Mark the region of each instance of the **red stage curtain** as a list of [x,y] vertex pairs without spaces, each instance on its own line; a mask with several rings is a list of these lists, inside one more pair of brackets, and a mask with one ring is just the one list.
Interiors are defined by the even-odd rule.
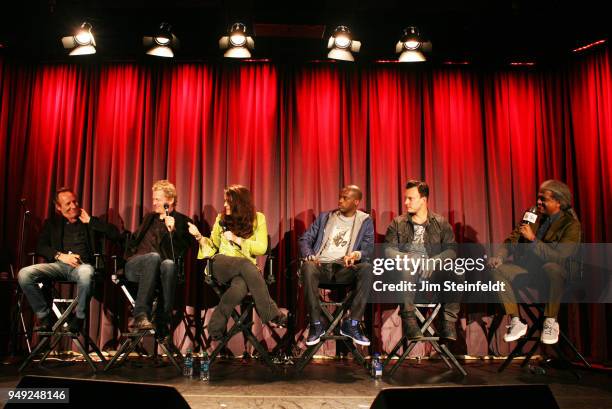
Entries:
[[[612,91],[612,78],[609,49],[604,53],[596,53],[577,59],[569,70],[568,77],[569,91],[567,96],[569,104],[569,120],[571,124],[571,148],[567,151],[573,156],[564,165],[573,172],[574,192],[586,242],[600,243],[612,241]],[[569,305],[570,333],[571,338],[576,340],[578,346],[590,352],[595,361],[610,361],[612,333],[612,327],[609,320],[612,315],[612,304],[594,304],[592,305]]]
[[[26,249],[31,249],[41,222],[52,211],[51,196],[56,186],[74,186],[85,209],[131,231],[150,208],[151,184],[155,179],[168,178],[178,185],[178,210],[192,217],[205,232],[223,205],[223,187],[236,182],[252,188],[257,208],[265,213],[277,261],[278,281],[271,291],[281,305],[296,305],[303,315],[302,300],[295,281],[296,241],[320,211],[335,208],[340,186],[354,182],[364,190],[363,208],[373,215],[378,242],[382,239],[389,221],[403,211],[403,185],[408,178],[425,178],[430,184],[432,209],[450,219],[459,241],[476,243],[501,242],[526,208],[534,203],[537,185],[546,178],[562,178],[572,187],[587,242],[609,242],[612,238],[610,223],[611,95],[609,49],[599,49],[577,56],[559,68],[522,67],[494,71],[465,67],[430,68],[390,64],[359,66],[331,62],[293,66],[268,63],[168,64],[105,63],[98,66],[82,64],[32,64],[0,59],[0,181],[1,247],[16,255],[18,247],[19,198],[27,198],[34,217]],[[609,359],[610,307],[603,305],[569,305],[565,321],[572,337],[588,355],[600,362]],[[107,283],[103,297],[92,305],[92,332],[103,346],[114,341],[113,316],[117,290]],[[380,305],[373,308],[372,323],[377,346],[387,349],[399,330],[390,306]],[[197,270],[189,259],[183,299],[188,306],[211,307],[209,293],[203,295]],[[473,355],[485,353],[469,318],[473,307],[466,308],[467,352]]]

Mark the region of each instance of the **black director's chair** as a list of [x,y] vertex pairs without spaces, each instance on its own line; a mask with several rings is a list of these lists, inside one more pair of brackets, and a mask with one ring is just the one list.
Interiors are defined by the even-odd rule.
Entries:
[[[36,346],[19,368],[20,372],[24,370],[33,360],[38,354],[43,353],[38,365],[41,365],[64,337],[69,337],[95,374],[98,369],[88,353],[90,347],[103,364],[107,361],[100,350],[90,337],[87,330],[81,331],[81,333],[73,333],[68,331],[68,320],[79,301],[80,294],[72,298],[62,298],[60,293],[54,285],[50,283],[40,283],[39,286],[49,285],[52,293],[52,301],[51,308],[57,320],[50,331],[39,331],[37,333],[41,338]],[[102,256],[99,254],[95,254],[94,275],[92,278],[92,286],[94,286],[101,271],[101,262]],[[77,284],[75,282],[62,280],[53,282],[59,286],[66,285],[72,288]],[[32,257],[32,264],[34,264],[34,254],[30,254]],[[83,343],[78,337],[83,336]]]
[[[115,354],[103,370],[106,371],[124,364],[128,359],[130,354],[136,350],[143,340],[145,336],[152,335],[154,338],[154,356],[157,352],[157,346],[159,346],[179,373],[182,373],[182,368],[179,362],[183,358],[181,353],[173,343],[170,336],[158,337],[155,329],[146,330],[138,329],[119,334],[123,340]],[[114,268],[114,272],[112,276],[112,280],[121,290],[130,304],[132,311],[135,306],[135,295],[138,289],[137,284],[128,281],[124,274],[124,270],[118,267],[118,257],[113,255]],[[179,281],[182,281],[182,259],[180,256],[177,261],[177,270],[179,273]],[[156,297],[153,306],[153,311],[156,311],[159,301]]]
[[[398,356],[398,360],[388,373],[391,377],[401,366],[403,361],[407,358],[418,342],[428,342],[438,354],[449,369],[455,369],[464,376],[468,374],[445,344],[439,342],[440,338],[435,335],[435,331],[431,324],[441,310],[442,304],[438,303],[436,304],[415,304],[415,313],[418,320],[421,325],[421,331],[425,336],[414,340],[409,340],[405,334],[402,334],[402,338],[398,341],[392,350],[388,355],[383,365],[384,367],[388,367],[393,357]],[[431,310],[431,312],[426,319],[422,311]],[[398,355],[398,351],[403,347],[403,351],[402,356]]]
[[300,373],[312,359],[325,342],[331,340],[342,341],[342,343],[362,367],[367,368],[367,363],[362,353],[354,344],[352,339],[346,336],[340,334],[340,324],[342,319],[351,306],[354,296],[353,286],[355,281],[349,284],[343,283],[319,283],[319,289],[329,290],[330,293],[342,290],[347,292],[341,300],[323,299],[319,298],[319,303],[322,314],[324,315],[329,324],[319,343],[307,347],[297,361],[295,368],[296,373]]
[[[246,345],[249,343],[256,349],[257,355],[269,368],[274,370],[276,367],[273,359],[267,349],[257,338],[252,332],[253,320],[253,314],[255,310],[255,304],[250,294],[246,295],[241,304],[239,311],[236,307],[232,312],[231,317],[234,323],[220,341],[210,355],[211,364],[215,360],[226,347],[230,340],[237,334],[242,333],[245,339],[245,351],[243,356],[248,356],[246,349]],[[220,298],[229,286],[218,283],[213,274],[213,264],[210,258],[205,259],[204,277],[205,283],[211,287]],[[274,269],[274,257],[272,256],[269,244],[266,254],[265,268],[267,271],[266,282],[269,286],[275,282]],[[267,242],[270,243],[269,237]]]
[[[503,372],[516,357],[525,356],[520,366],[525,367],[529,362],[539,347],[545,346],[540,339],[540,335],[542,331],[545,318],[543,304],[521,304],[524,308],[524,310],[532,324],[528,329],[526,335],[518,340],[517,344],[499,368],[497,372]],[[561,348],[563,344],[572,351],[574,355],[585,367],[590,369],[591,365],[571,341],[563,331],[559,331],[559,342],[555,344],[550,345],[557,355],[558,359],[567,364],[567,366],[577,379],[580,379],[580,375],[569,364],[571,361]],[[526,351],[527,342],[533,342],[530,348]]]
[[[250,343],[257,350],[258,355],[269,368],[274,369],[274,362],[270,356],[267,349],[257,338],[251,329],[253,325],[253,312],[255,309],[255,303],[250,294],[247,294],[240,307],[240,313],[235,307],[231,315],[234,324],[227,332],[219,342],[217,346],[210,355],[211,362],[213,362],[234,336],[242,332],[245,339],[245,344]],[[213,276],[211,260],[207,260],[206,266],[204,270],[204,281],[211,287],[220,298],[228,287],[218,283]],[[269,284],[275,279],[270,268],[268,276],[265,281]],[[268,263],[272,263],[271,258]]]
[[[522,296],[528,302],[520,304],[532,323],[529,327],[525,336],[518,340],[517,344],[499,368],[497,372],[503,372],[512,361],[517,357],[524,356],[521,367],[525,367],[539,348],[547,346],[541,342],[540,336],[543,330],[543,326],[545,319],[545,304],[531,302],[534,294],[529,291],[522,291]],[[563,331],[559,331],[559,342],[550,346],[555,352],[558,358],[563,364],[563,366],[568,368],[577,379],[581,377],[572,367],[570,358],[564,352],[562,346],[566,346],[583,365],[589,370],[592,366],[580,352]],[[569,272],[568,276],[569,282],[575,284],[579,283],[583,280],[584,262],[584,257],[582,251],[579,252],[566,260],[565,266]],[[525,278],[527,281],[526,287],[533,285],[536,276],[529,274]],[[527,342],[533,342],[530,348],[526,350]],[[575,271],[571,267],[572,262],[577,268]]]

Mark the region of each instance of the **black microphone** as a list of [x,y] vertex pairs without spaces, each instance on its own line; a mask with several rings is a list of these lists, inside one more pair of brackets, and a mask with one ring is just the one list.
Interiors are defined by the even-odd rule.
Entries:
[[[176,260],[175,255],[173,243],[172,231],[169,229],[168,229],[170,240],[172,255],[172,257],[174,261]],[[169,205],[168,203],[164,203],[165,215],[168,216],[169,216]]]
[[536,206],[533,206],[527,210],[524,214],[523,218],[521,222],[521,225],[526,225],[531,223],[535,223],[538,219],[537,208]]
[[[219,221],[219,224],[222,229],[223,233],[224,232],[228,231],[227,225],[224,219],[222,217]],[[230,239],[230,243],[232,243],[232,244],[240,249],[241,249],[241,246],[237,243],[231,240]]]

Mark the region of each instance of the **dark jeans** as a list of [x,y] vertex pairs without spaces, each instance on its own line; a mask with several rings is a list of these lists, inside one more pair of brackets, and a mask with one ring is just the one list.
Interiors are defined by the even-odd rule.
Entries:
[[229,318],[235,306],[241,303],[245,296],[250,292],[255,304],[257,312],[264,323],[268,322],[281,314],[276,304],[272,299],[263,276],[254,264],[246,258],[228,256],[217,253],[211,261],[212,274],[217,283],[229,286],[222,294],[218,305],[215,309],[208,324],[209,333],[219,334],[224,332]]
[[321,317],[321,313],[319,301],[319,284],[342,284],[351,285],[355,281],[354,297],[350,309],[350,319],[362,321],[362,319],[372,286],[373,278],[372,265],[366,262],[360,263],[351,268],[344,267],[338,264],[326,263],[319,265],[311,261],[305,261],[301,268],[301,273],[304,286],[304,292],[309,311],[311,322],[320,321]]
[[67,264],[58,261],[53,263],[47,263],[37,264],[22,268],[18,274],[18,281],[32,308],[38,318],[43,318],[49,316],[50,310],[44,295],[38,284],[41,280],[60,280],[76,282],[78,291],[79,300],[74,312],[78,318],[85,319],[87,309],[91,296],[91,284],[95,269],[91,264],[82,264],[75,268]]
[[159,282],[161,283],[163,303],[163,312],[156,318],[161,322],[168,322],[173,312],[177,279],[176,267],[174,261],[169,259],[161,260],[161,256],[158,253],[153,252],[146,254],[133,256],[125,265],[125,273],[126,277],[129,281],[138,283],[138,293],[135,301],[134,316],[145,315],[150,318],[156,288]]
[[[443,314],[442,318],[449,322],[455,322],[457,321],[460,309],[460,302],[446,302],[442,304]],[[446,280],[460,281],[464,281],[464,276],[457,276],[453,271],[434,271],[427,280],[433,283],[441,283]],[[416,308],[414,304],[417,293],[408,291],[406,291],[404,297],[404,301],[403,305],[400,305],[400,316],[405,317],[407,312],[413,312]],[[420,287],[419,280],[420,274],[411,275],[409,271],[405,271],[402,278],[407,281],[417,283],[417,287]],[[419,296],[416,301],[417,304],[422,303],[436,302],[434,297],[438,294],[433,294],[433,300],[423,299],[423,294],[418,293]],[[448,294],[445,298],[450,298]]]

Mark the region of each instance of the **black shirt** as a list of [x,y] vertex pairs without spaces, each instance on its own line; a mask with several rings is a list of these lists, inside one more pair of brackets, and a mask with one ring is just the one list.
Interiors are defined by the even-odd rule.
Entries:
[[142,240],[139,244],[134,255],[142,255],[150,253],[155,252],[161,255],[160,245],[164,234],[167,232],[167,228],[163,220],[158,217],[155,217],[151,224],[150,228],[146,232]]
[[87,232],[83,223],[79,219],[76,222],[72,223],[66,221],[64,226],[63,239],[63,249],[65,253],[71,252],[80,256],[83,262],[91,262],[91,255],[88,246]]

